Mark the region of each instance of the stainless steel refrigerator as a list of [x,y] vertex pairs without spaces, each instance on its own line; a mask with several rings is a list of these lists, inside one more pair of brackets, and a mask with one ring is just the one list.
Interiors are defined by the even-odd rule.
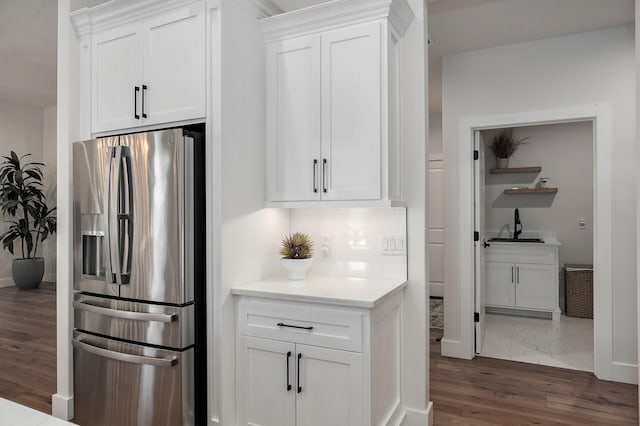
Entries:
[[73,144],[74,226],[74,322],[73,345],[75,422],[83,426],[100,425],[189,425],[206,423],[206,367],[204,207],[204,148],[202,140],[202,125],[195,129],[184,128],[107,137]]

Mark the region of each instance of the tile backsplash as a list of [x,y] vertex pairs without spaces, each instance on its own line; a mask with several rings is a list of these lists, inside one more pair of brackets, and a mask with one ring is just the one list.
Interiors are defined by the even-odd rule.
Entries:
[[309,273],[314,274],[382,278],[406,278],[407,274],[406,237],[406,208],[341,208],[323,209],[292,209],[290,215],[290,232],[303,232],[308,234],[314,242],[314,261]]

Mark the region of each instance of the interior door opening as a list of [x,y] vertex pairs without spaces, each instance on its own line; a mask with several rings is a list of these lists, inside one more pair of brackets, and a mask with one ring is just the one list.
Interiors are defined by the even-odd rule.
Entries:
[[[570,122],[519,126],[513,130],[518,137],[527,138],[511,158],[507,167],[498,167],[496,157],[488,147],[503,128],[487,128],[474,131],[474,146],[478,160],[474,161],[474,273],[475,355],[594,372],[594,325],[593,312],[594,282],[593,278],[594,250],[594,126],[592,120]],[[575,272],[580,272],[580,282],[576,282]],[[486,157],[481,147],[487,148]]]

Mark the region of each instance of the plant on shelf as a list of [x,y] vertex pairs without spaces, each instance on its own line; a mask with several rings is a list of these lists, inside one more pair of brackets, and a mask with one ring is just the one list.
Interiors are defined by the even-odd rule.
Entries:
[[14,242],[19,239],[22,258],[14,258],[12,266],[12,273],[14,282],[19,289],[28,289],[38,287],[44,274],[44,259],[36,256],[39,243],[43,242],[51,235],[55,234],[57,223],[55,214],[56,208],[49,208],[46,203],[46,197],[43,190],[43,174],[40,166],[44,167],[44,163],[24,161],[31,153],[20,157],[12,150],[9,156],[2,156],[3,160],[0,164],[0,210],[5,217],[10,217],[5,222],[10,225],[0,237],[4,248],[14,255]]
[[497,160],[497,168],[507,168],[509,159],[517,150],[521,144],[525,143],[524,141],[530,138],[526,137],[519,138],[515,135],[513,128],[508,128],[502,130],[492,138],[488,145],[489,149],[493,152]]
[[295,232],[284,237],[281,243],[280,254],[282,256],[281,261],[282,265],[287,269],[289,280],[305,280],[306,271],[310,266],[312,262],[313,248],[313,243],[310,237],[306,234],[299,232]]

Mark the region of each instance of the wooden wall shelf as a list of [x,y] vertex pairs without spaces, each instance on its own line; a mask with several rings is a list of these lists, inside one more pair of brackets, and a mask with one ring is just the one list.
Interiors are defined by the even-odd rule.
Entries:
[[558,188],[518,188],[516,189],[505,189],[503,194],[510,194],[514,195],[523,194],[550,194],[558,192]]
[[541,170],[541,166],[534,166],[530,167],[507,168],[495,168],[490,170],[490,174],[497,174],[520,173],[539,173]]

